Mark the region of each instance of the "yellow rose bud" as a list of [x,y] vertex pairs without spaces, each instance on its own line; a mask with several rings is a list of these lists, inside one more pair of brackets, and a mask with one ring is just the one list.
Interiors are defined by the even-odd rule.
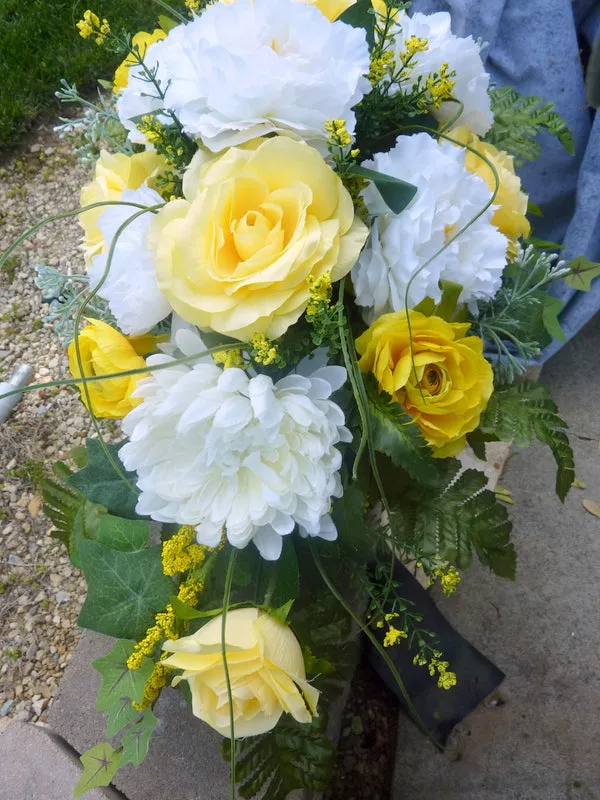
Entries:
[[[152,44],[166,37],[166,32],[159,28],[150,33],[143,31],[137,33],[132,39],[132,50],[137,49],[141,58],[144,58],[147,48]],[[128,85],[129,71],[130,67],[139,63],[137,59],[130,53],[119,66],[115,72],[113,83],[113,92],[117,93],[121,91]]]
[[416,311],[410,311],[410,333],[406,314],[404,310],[381,316],[356,342],[356,348],[361,357],[359,365],[363,372],[373,372],[381,389],[402,405],[413,418],[438,457],[456,455],[465,446],[466,434],[475,429],[493,391],[493,371],[483,355],[483,341],[475,336],[465,336],[470,326],[466,323],[449,323],[438,317],[428,317]]
[[[228,611],[226,623],[226,656],[233,699],[234,730],[236,737],[260,735],[274,728],[284,711],[291,714],[299,723],[309,723],[315,714],[319,692],[306,681],[304,662],[300,646],[290,628],[254,607]],[[181,680],[187,680],[191,691],[193,713],[223,735],[230,737],[230,712],[221,647],[222,616],[213,619],[193,635],[164,643],[163,648],[172,654],[160,663],[171,667],[183,669],[184,673],[173,680],[174,685]]]
[[194,157],[183,181],[184,199],[171,202],[157,214],[153,235],[159,288],[179,315],[189,322],[243,341],[258,333],[275,340],[304,313],[310,296],[309,277],[317,278],[328,272],[333,282],[347,274],[359,255],[369,230],[355,214],[351,197],[340,179],[313,147],[285,136],[256,140],[245,147],[232,147],[220,156],[209,160],[203,152]]
[[[527,237],[530,233],[530,224],[526,216],[528,199],[527,194],[522,191],[520,179],[515,173],[513,156],[497,149],[494,145],[481,141],[478,136],[470,131],[465,125],[452,131],[451,137],[479,152],[490,161],[498,173],[499,187],[494,203],[498,207],[491,220],[498,229],[509,238],[508,256],[515,256],[515,243],[519,237]],[[496,186],[496,179],[488,164],[474,152],[465,150],[465,165],[468,170],[482,178],[492,192]]]
[[[120,200],[124,190],[138,189],[145,182],[151,186],[153,181],[166,166],[165,158],[150,150],[130,156],[123,154],[111,154],[103,149],[96,163],[94,180],[83,187],[80,197],[81,207],[97,202]],[[104,251],[104,241],[98,226],[98,218],[109,206],[101,206],[79,214],[79,221],[84,230],[84,252],[88,266],[94,256]],[[132,208],[133,214],[136,208]]]
[[[90,377],[145,367],[145,360],[136,353],[131,341],[109,325],[99,320],[89,319],[89,324],[78,335],[84,377]],[[82,384],[78,384],[83,404],[98,417],[109,418],[123,418],[136,406],[140,403],[142,399],[130,397],[144,373],[86,384],[93,409],[89,408]],[[68,347],[69,366],[72,376],[77,379],[81,377],[77,359],[75,340]]]
[[[331,21],[335,21],[342,13],[352,6],[356,4],[357,0],[296,0],[296,2],[302,2],[308,5],[315,5],[321,12],[325,16]],[[219,0],[225,4],[232,4],[238,0]]]

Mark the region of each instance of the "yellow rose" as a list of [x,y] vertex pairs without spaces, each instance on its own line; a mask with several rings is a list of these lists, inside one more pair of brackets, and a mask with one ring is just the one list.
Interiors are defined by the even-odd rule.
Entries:
[[[136,189],[146,182],[151,186],[153,181],[166,167],[165,158],[150,150],[130,156],[123,154],[111,154],[103,149],[96,163],[94,180],[84,186],[81,192],[80,199],[81,206],[108,200],[119,200],[124,190]],[[98,226],[99,216],[110,206],[101,206],[80,214],[79,221],[84,230],[84,251],[86,263],[90,263],[92,258],[103,251],[104,241]]]
[[[308,5],[314,5],[331,21],[335,21],[342,13],[355,4],[358,0],[295,0],[298,2],[302,2]],[[222,3],[227,4],[232,4],[238,0],[221,0]]]
[[[143,31],[137,33],[132,40],[132,50],[137,47],[141,58],[143,59],[147,48],[152,44],[166,37],[166,32],[159,28],[150,33]],[[113,83],[113,92],[117,93],[123,90],[128,84],[129,70],[130,67],[138,64],[138,60],[130,53],[120,65],[115,72]]]
[[475,429],[493,391],[493,371],[483,355],[483,341],[475,336],[466,336],[470,323],[449,323],[438,317],[428,317],[419,312],[410,311],[410,333],[405,310],[382,315],[356,342],[356,348],[361,357],[359,365],[363,372],[373,372],[381,389],[402,405],[413,418],[438,457],[456,455],[465,446],[466,434]]
[[[129,339],[106,323],[90,318],[87,325],[78,335],[84,376],[89,377],[144,367],[146,363],[139,353],[155,350],[155,338],[146,335]],[[106,418],[123,418],[136,406],[141,402],[141,398],[132,398],[131,394],[144,374],[137,374],[87,384],[93,412],[96,416]],[[76,353],[75,339],[68,347],[69,367],[73,378],[81,378]],[[82,383],[78,385],[83,403],[89,409]]]
[[[291,714],[298,722],[309,723],[315,714],[319,693],[306,680],[304,662],[300,646],[291,629],[255,608],[244,608],[228,611],[226,623],[226,655],[233,700],[234,729],[236,737],[254,736],[264,733],[274,728],[284,711]],[[174,682],[187,679],[191,692],[193,713],[224,736],[230,736],[230,713],[221,646],[222,616],[213,619],[194,634],[174,641],[166,641],[162,647],[173,654],[160,663],[185,670]]]
[[[510,239],[508,251],[509,256],[514,256],[516,240],[520,237],[527,237],[530,232],[530,224],[526,216],[528,199],[527,194],[522,191],[520,179],[515,173],[513,156],[497,149],[494,145],[481,141],[478,136],[470,131],[465,125],[452,131],[451,137],[479,152],[490,161],[498,173],[499,187],[494,203],[499,206],[492,217],[492,223]],[[496,179],[490,168],[476,153],[465,150],[465,165],[468,170],[482,178],[492,192],[496,186]]]
[[316,150],[302,142],[283,137],[256,140],[244,147],[233,147],[217,158],[206,160],[204,153],[197,156],[202,162],[199,170],[194,158],[188,168],[195,181],[184,180],[185,199],[169,202],[157,215],[153,234],[159,288],[179,315],[187,321],[243,341],[258,332],[275,339],[297,321],[307,306],[310,294],[308,280],[329,273],[333,282],[347,274],[356,260],[368,234],[365,224],[355,215],[352,200],[341,181]]

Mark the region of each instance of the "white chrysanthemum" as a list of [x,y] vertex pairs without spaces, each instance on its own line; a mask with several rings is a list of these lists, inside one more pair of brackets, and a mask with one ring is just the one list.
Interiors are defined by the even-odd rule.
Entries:
[[[123,229],[116,243],[108,275],[98,294],[107,300],[111,311],[120,329],[129,336],[147,332],[172,311],[170,304],[160,291],[157,282],[154,256],[148,245],[148,238],[154,214],[148,212],[139,216]],[[91,288],[95,288],[102,277],[105,270],[111,242],[120,226],[137,211],[133,206],[109,206],[98,219],[98,226],[105,243],[103,252],[93,258],[88,275]],[[164,202],[158,193],[145,185],[135,190],[124,190],[121,200],[151,207]]]
[[[250,378],[240,369],[224,369],[205,363],[190,367],[179,365],[155,373],[140,383],[135,395],[144,399],[123,421],[123,430],[130,440],[119,452],[126,469],[137,471],[141,493],[135,510],[158,521],[195,525],[198,542],[215,547],[225,529],[230,544],[241,549],[252,540],[265,559],[279,559],[283,536],[291,533],[297,523],[301,534],[332,540],[338,535],[329,513],[331,497],[341,497],[339,442],[352,440],[340,408],[328,398],[346,379],[345,369],[333,366],[319,369],[310,375],[291,374],[274,384],[265,374]],[[149,367],[172,360],[168,355],[152,355],[148,360]]]
[[[363,195],[370,214],[380,214],[373,225],[371,236],[352,272],[357,302],[367,308],[366,317],[370,322],[385,313],[405,308],[405,293],[411,277],[415,275],[409,289],[408,306],[412,308],[426,297],[440,301],[439,280],[444,279],[462,284],[461,302],[492,298],[500,287],[502,273],[506,265],[507,238],[490,222],[496,206],[491,206],[452,242],[448,241],[478,214],[491,199],[492,194],[483,179],[465,169],[465,151],[447,142],[438,143],[425,132],[412,136],[400,136],[392,150],[378,155],[366,165],[382,173],[394,176],[417,186],[417,194],[399,215],[384,211],[378,191],[370,183]],[[449,242],[448,246],[434,259],[435,254]],[[432,262],[418,272],[432,258]]]
[[[490,78],[484,67],[480,53],[480,45],[471,37],[459,37],[451,33],[451,18],[449,12],[440,12],[429,15],[417,13],[410,16],[403,10],[397,19],[398,29],[395,33],[394,51],[397,55],[406,50],[406,42],[411,36],[427,39],[427,50],[415,53],[411,75],[412,80],[438,72],[443,63],[448,63],[450,71],[455,71],[453,95],[464,104],[463,112],[455,125],[465,125],[479,135],[484,135],[494,122],[488,90]],[[431,109],[434,116],[445,123],[456,115],[458,107],[454,102],[444,102],[439,109]]]
[[338,21],[332,23],[315,7],[288,0],[240,0],[233,4],[214,3],[190,23],[173,28],[165,39],[149,46],[146,56],[149,68],[158,65],[157,77],[165,96],[164,102],[144,95],[150,91],[139,66],[130,69],[128,84],[119,98],[118,109],[121,119],[131,131],[131,117],[153,112],[164,106],[174,112],[188,134],[200,139],[213,153],[274,131],[284,132],[324,148],[325,139],[324,122],[333,118],[345,118],[349,132],[354,131],[355,117],[351,109],[371,87],[363,75],[369,70],[369,55],[365,31]]

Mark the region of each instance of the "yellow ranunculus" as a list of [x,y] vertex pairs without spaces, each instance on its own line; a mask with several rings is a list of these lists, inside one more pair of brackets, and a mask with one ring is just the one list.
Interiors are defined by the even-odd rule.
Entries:
[[[97,202],[111,200],[119,200],[124,190],[136,189],[146,183],[151,186],[153,181],[166,167],[165,158],[150,150],[130,156],[123,154],[111,154],[103,149],[96,163],[94,180],[84,186],[81,191],[80,202],[82,207]],[[105,243],[98,227],[98,218],[109,206],[101,206],[80,214],[79,221],[84,230],[84,251],[86,262],[89,264],[94,256],[102,252]]]
[[[233,700],[234,730],[236,737],[255,736],[271,730],[278,722],[283,712],[290,713],[299,723],[309,723],[315,714],[319,692],[306,681],[304,662],[300,645],[290,628],[254,607],[228,611],[226,623],[226,656]],[[173,654],[160,663],[185,670],[175,681],[187,680],[191,691],[193,713],[224,736],[230,736],[230,712],[221,647],[221,633],[222,617],[218,616],[192,635],[164,643],[163,648]]]
[[[137,33],[132,40],[132,50],[137,47],[141,58],[143,59],[146,51],[149,46],[154,43],[165,38],[167,34],[164,30],[159,28],[150,33],[143,31]],[[128,84],[129,72],[129,68],[136,65],[139,61],[130,53],[120,65],[115,72],[113,83],[113,92],[117,93],[124,89]]]
[[[490,161],[498,173],[499,187],[494,203],[498,207],[490,221],[509,239],[508,255],[514,257],[517,238],[529,236],[530,224],[526,216],[528,199],[527,194],[521,190],[521,180],[515,173],[513,156],[497,149],[494,145],[481,141],[478,136],[469,130],[465,125],[452,131],[451,137],[479,152]],[[476,174],[484,180],[492,192],[496,186],[495,177],[490,167],[475,153],[465,149],[465,166],[471,173]]]
[[[84,376],[89,377],[144,367],[146,361],[135,351],[146,352],[156,348],[148,345],[150,339],[155,337],[144,336],[128,339],[109,325],[99,320],[89,318],[88,324],[78,335]],[[96,416],[104,418],[123,418],[136,406],[140,403],[142,399],[130,397],[144,374],[136,374],[87,384],[93,412]],[[68,347],[69,366],[72,376],[77,379],[81,377],[76,354],[75,339]],[[78,384],[83,404],[89,409],[82,383]]]
[[257,332],[276,339],[297,321],[307,306],[310,294],[309,280],[330,272],[332,282],[347,274],[356,260],[369,231],[355,214],[351,197],[336,174],[313,147],[285,136],[256,140],[247,146],[230,148],[223,155],[207,161],[204,153],[197,157],[203,161],[199,170],[194,158],[188,170],[194,180],[183,179],[186,199],[169,202],[157,215],[153,235],[159,287],[177,313],[187,321],[244,341]]
[[[358,0],[296,0],[296,2],[302,2],[308,5],[314,5],[331,21],[335,21],[342,13],[355,4]],[[220,0],[225,4],[233,4],[238,0]]]
[[466,434],[475,429],[493,391],[493,373],[490,365],[483,356],[483,341],[477,336],[466,336],[470,323],[449,323],[438,317],[428,317],[419,312],[410,311],[410,332],[405,310],[382,315],[356,342],[356,348],[361,357],[359,364],[362,371],[374,373],[381,389],[402,405],[413,418],[438,457],[456,455],[465,446]]

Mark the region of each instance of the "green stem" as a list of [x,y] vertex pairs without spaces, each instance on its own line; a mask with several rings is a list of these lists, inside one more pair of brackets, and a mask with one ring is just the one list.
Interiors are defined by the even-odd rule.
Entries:
[[363,633],[367,636],[386,664],[398,686],[408,709],[411,717],[419,729],[434,745],[438,750],[443,751],[444,747],[435,738],[422,721],[412,701],[404,683],[394,663],[368,626],[364,624],[363,620],[358,616],[336,588],[325,571],[321,561],[309,538],[308,544],[316,566],[323,581],[333,596],[358,626]]
[[231,800],[235,800],[236,796],[236,750],[234,710],[233,705],[233,700],[230,677],[226,651],[226,622],[228,609],[230,601],[234,570],[237,552],[235,548],[232,548],[229,559],[226,576],[223,603],[223,612],[221,624],[221,648],[227,691],[229,707],[231,747],[230,756],[231,792]]
[[154,2],[170,14],[181,23],[186,24],[190,21],[185,17],[178,11],[171,6],[164,0],[153,0]]

